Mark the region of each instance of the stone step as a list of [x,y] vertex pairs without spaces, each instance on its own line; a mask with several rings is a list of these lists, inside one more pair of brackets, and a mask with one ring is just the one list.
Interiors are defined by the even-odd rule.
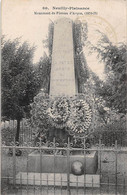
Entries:
[[[68,181],[67,177],[68,178],[67,174],[61,173],[63,174],[57,173],[43,173],[23,172],[19,172],[16,176],[16,184],[29,185],[36,185],[51,186],[55,186],[66,187],[68,182],[66,181]],[[70,186],[73,187],[84,187],[84,183],[85,183],[85,187],[90,187],[99,188],[100,186],[100,175],[92,175],[88,174],[79,176],[76,176],[72,174],[70,174],[69,177],[70,177],[69,182],[70,180]],[[13,180],[10,180],[10,183],[13,184]]]

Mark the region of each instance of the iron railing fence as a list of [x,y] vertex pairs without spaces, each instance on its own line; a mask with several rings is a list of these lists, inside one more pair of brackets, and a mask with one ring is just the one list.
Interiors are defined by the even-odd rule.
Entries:
[[[112,144],[115,144],[116,139],[119,146],[127,147],[127,130],[123,130],[119,129],[113,130],[109,129],[105,130],[102,129],[101,131],[95,130],[96,131],[92,134],[94,135],[89,138],[91,145],[96,145],[99,141],[101,138],[101,142],[106,146],[112,146]],[[10,145],[12,141],[13,142],[14,142],[16,133],[16,125],[17,125],[16,121],[5,121],[7,122],[2,122],[1,132],[2,140],[6,145]],[[33,130],[27,125],[26,120],[27,119],[23,119],[21,122],[20,127],[19,141],[20,145],[24,145],[24,143],[32,142],[33,140],[34,130]]]
[[[14,145],[10,146],[2,145],[1,155],[2,157],[1,161],[2,165],[1,173],[2,183],[2,194],[14,194],[18,195],[25,194],[44,195],[48,194],[50,195],[54,194],[65,195],[65,194],[69,195],[86,194],[90,195],[94,194],[98,195],[105,194],[123,195],[127,194],[127,148],[118,145],[117,141],[113,145],[109,147],[105,147],[100,140],[96,146],[95,145],[87,149],[84,138],[80,148],[75,148],[68,138],[67,144],[66,142],[62,148],[56,143],[54,138],[54,142],[49,144],[51,145],[41,143],[40,146],[36,147],[31,146],[28,144],[21,146]],[[85,166],[83,170],[82,175],[76,175],[72,174],[70,168],[71,158],[76,155],[78,155],[78,157],[83,156]],[[98,159],[97,161],[98,167],[96,174],[86,174],[88,165],[87,156],[95,151],[97,153]],[[66,158],[66,162],[67,166],[66,172],[58,172],[59,167],[57,163],[57,159],[62,158]],[[48,166],[50,160],[48,158],[45,162],[45,156],[52,157],[52,165],[51,169],[46,172],[45,167]],[[34,153],[34,158],[38,158],[35,164],[31,164],[32,160],[31,154]],[[62,161],[60,161],[63,167]],[[37,170],[39,165],[39,171]],[[19,153],[16,151],[20,151]]]

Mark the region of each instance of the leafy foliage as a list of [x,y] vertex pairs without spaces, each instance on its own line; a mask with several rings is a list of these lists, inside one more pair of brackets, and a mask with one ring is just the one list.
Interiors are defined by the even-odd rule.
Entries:
[[27,42],[20,44],[20,39],[15,39],[14,41],[2,39],[2,53],[1,51],[2,60],[1,75],[2,85],[1,89],[2,99],[1,106],[2,104],[2,120],[17,120],[17,124],[16,141],[19,141],[20,121],[21,121],[23,117],[28,117],[29,115],[30,109],[30,105],[33,101],[33,97],[37,94],[38,90],[38,86],[37,79],[35,79],[35,74],[32,61],[33,56],[35,49],[34,47],[30,47]]
[[54,24],[52,23],[50,23],[48,29],[48,35],[46,39],[42,41],[44,42],[43,43],[46,49],[47,47],[48,49],[50,58],[52,54],[53,40],[54,26]]
[[102,143],[106,145],[107,146],[113,146],[111,145],[116,143],[115,142],[117,139],[117,143],[122,146],[127,146],[127,139],[126,122],[126,117],[122,117],[124,116],[120,114],[116,114],[115,112],[113,119],[112,117],[112,113],[110,113],[110,119],[111,117],[110,122],[111,120],[113,121],[108,123],[104,126],[98,126],[98,128],[94,131],[92,136],[90,137],[92,138],[91,141],[94,144],[99,142],[99,139],[101,139]]
[[31,105],[31,113],[30,124],[33,129],[34,127],[34,131],[36,137],[40,132],[41,132],[45,133],[48,129],[49,127],[48,123],[47,110],[49,104],[49,100],[48,95],[42,92],[41,92],[36,95],[38,96],[35,96],[34,101]]
[[38,87],[38,93],[40,89],[43,89],[45,93],[48,93],[49,92],[50,76],[51,66],[51,62],[50,57],[49,57],[44,53],[43,57],[41,57],[39,61],[36,65],[34,69],[34,73],[35,75],[34,79],[35,79],[33,82],[38,84],[37,89]]
[[2,115],[3,117],[7,117],[8,121],[10,119],[22,119],[22,118],[27,111],[29,111],[29,103],[33,101],[33,97],[35,94],[35,88],[33,91],[33,87],[34,89],[32,78],[33,80],[33,75],[32,71],[33,71],[32,63],[32,59],[34,51],[34,47],[29,47],[29,45],[25,42],[21,45],[19,45],[19,40],[17,39],[13,41],[9,40],[5,42],[3,46],[2,47],[2,69],[1,67],[2,75],[2,105]]
[[85,45],[85,43],[87,39],[87,31],[88,31],[87,27],[87,23],[82,23],[78,20],[74,22],[73,29],[74,44],[75,58],[75,68],[76,76],[78,80],[78,87],[80,94],[82,91],[82,87],[83,85],[89,77],[89,73],[86,60],[84,55],[83,52],[83,48]]
[[[95,132],[99,130],[97,129],[107,129],[108,131],[109,125],[111,130],[116,131],[119,129],[120,129],[120,125],[122,130],[123,127],[121,126],[121,120],[126,116],[122,113],[120,113],[115,109],[108,107],[107,108],[107,103],[105,99],[100,94],[103,88],[104,82],[97,77],[93,72],[90,72],[90,76],[86,83],[84,84],[84,88],[83,90],[86,95],[87,92],[87,95],[93,99],[93,109],[95,114],[94,117],[95,122],[94,125]],[[124,129],[125,131],[125,123],[123,123]],[[118,124],[115,127],[114,129],[114,124]]]
[[122,43],[121,43],[117,45],[113,45],[110,41],[107,36],[102,33],[101,32],[102,37],[98,43],[96,47],[92,45],[91,49],[98,52],[98,58],[102,61],[104,62],[105,66],[106,81],[104,82],[102,87],[99,91],[99,94],[106,100],[107,106],[117,110],[120,113],[126,114],[126,79],[127,81],[126,66],[127,48],[126,44]]

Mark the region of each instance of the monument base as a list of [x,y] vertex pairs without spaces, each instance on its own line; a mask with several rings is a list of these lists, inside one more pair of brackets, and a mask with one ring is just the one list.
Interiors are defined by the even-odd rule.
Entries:
[[[63,174],[55,173],[57,174],[49,173],[36,173],[30,172],[32,173],[23,172],[19,172],[16,176],[16,184],[23,185],[29,185],[53,186],[55,185],[56,187],[58,186],[67,187],[68,182],[67,178],[67,174]],[[96,187],[94,188],[100,187],[100,175],[93,175],[85,174],[87,175],[76,176],[72,174],[70,174],[70,178],[69,181],[70,187],[90,187]],[[10,183],[13,184],[13,180],[10,180]]]
[[69,157],[62,155],[49,155],[43,154],[40,158],[40,153],[37,151],[35,151],[30,154],[29,155],[28,172],[43,173],[68,173],[68,168],[70,175],[73,171],[72,170],[72,165],[73,163],[78,161],[78,162],[82,163],[82,165],[83,169],[82,174],[96,174],[98,166],[98,155],[96,151],[93,151],[89,153],[91,154],[86,154],[85,156],[81,154],[77,155],[69,155]]

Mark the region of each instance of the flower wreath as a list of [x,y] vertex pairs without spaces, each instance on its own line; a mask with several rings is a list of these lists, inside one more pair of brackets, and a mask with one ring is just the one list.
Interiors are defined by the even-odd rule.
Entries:
[[89,133],[88,128],[89,128],[92,121],[92,111],[89,104],[84,100],[76,99],[73,101],[73,105],[72,107],[70,116],[68,122],[67,121],[68,130],[70,134],[81,135],[85,135],[83,134],[87,135]]
[[61,129],[66,126],[66,123],[69,117],[70,113],[70,102],[67,98],[63,97],[60,97],[55,100],[51,101],[51,104],[47,111],[48,111],[48,114],[51,124],[57,128],[61,128]]

